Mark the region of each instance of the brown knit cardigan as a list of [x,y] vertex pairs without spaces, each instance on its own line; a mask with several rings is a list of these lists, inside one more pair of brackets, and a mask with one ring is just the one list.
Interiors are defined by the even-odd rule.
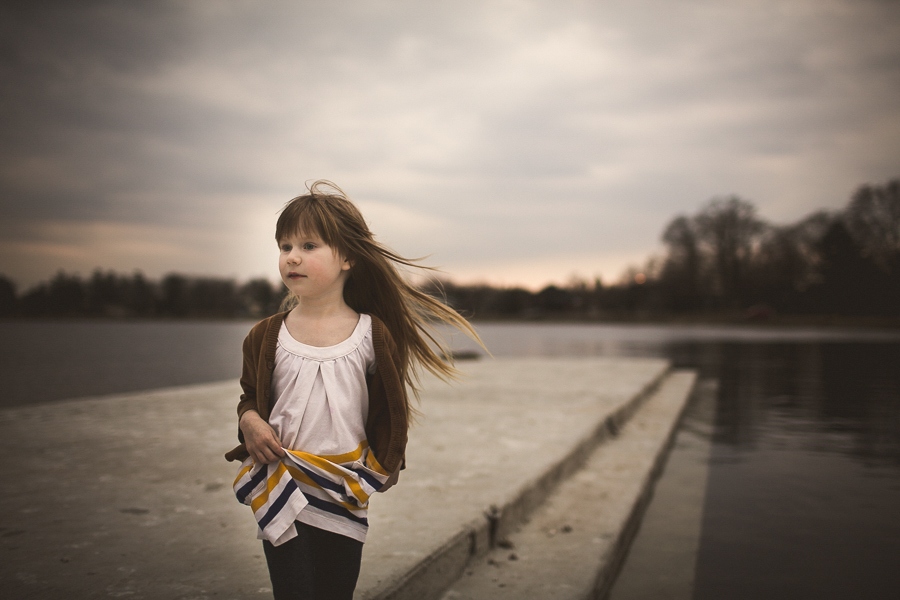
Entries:
[[[407,400],[406,391],[394,361],[396,345],[381,320],[373,315],[372,320],[373,343],[377,366],[375,373],[367,376],[369,403],[368,415],[365,427],[368,443],[378,461],[388,473],[393,473],[399,468],[403,468],[408,431]],[[274,315],[256,324],[243,342],[243,367],[240,382],[243,392],[237,407],[238,419],[247,411],[254,408],[267,423],[274,401],[270,386],[274,369],[277,339],[281,325],[287,312]],[[249,456],[240,427],[237,434],[241,444],[224,455],[228,461],[243,460]]]

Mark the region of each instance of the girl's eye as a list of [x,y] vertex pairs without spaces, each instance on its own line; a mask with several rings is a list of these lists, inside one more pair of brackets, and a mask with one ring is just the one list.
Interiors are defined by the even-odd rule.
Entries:
[[311,243],[305,243],[303,247],[306,250],[313,250],[315,247],[315,245]]
[[287,244],[283,244],[282,246],[281,244],[281,250],[284,252],[288,252],[292,249],[291,245]]

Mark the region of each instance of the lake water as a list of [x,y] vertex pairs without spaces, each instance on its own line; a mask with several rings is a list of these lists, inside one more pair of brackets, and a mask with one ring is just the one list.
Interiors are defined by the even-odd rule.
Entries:
[[[900,428],[900,332],[730,327],[480,323],[476,327],[495,356],[640,356],[669,358],[676,367],[696,368],[702,379],[719,381],[708,410],[689,410],[670,462],[702,461],[705,492],[697,495],[697,533],[690,547],[692,575],[689,596],[695,599],[790,598],[900,598]],[[240,374],[240,344],[251,322],[181,322],[0,322],[0,381],[4,382],[0,405],[13,406],[85,396],[228,379]],[[634,546],[659,547],[674,543],[663,529],[650,527],[650,517]],[[648,513],[662,514],[661,523],[680,518],[663,493],[666,472]],[[706,442],[706,451],[692,454],[686,435]],[[457,349],[471,349],[473,345],[458,337],[453,340]]]

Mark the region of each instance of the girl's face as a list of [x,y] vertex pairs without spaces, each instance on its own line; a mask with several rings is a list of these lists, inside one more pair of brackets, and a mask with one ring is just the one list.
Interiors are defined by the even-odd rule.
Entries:
[[280,254],[279,261],[279,270],[283,281],[290,291],[300,298],[318,299],[333,295],[342,298],[343,287],[349,270],[351,266],[350,262],[321,240],[318,235],[299,232],[279,241]]

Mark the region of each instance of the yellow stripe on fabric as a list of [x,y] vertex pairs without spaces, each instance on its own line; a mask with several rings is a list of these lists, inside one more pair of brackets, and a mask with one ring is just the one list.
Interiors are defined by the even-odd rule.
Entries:
[[380,474],[384,476],[389,477],[390,475],[380,464],[377,460],[373,452],[369,452],[366,458],[366,466]]
[[332,463],[339,464],[357,461],[361,456],[364,449],[369,447],[367,441],[363,440],[354,451],[338,455],[315,455],[300,451],[292,450],[286,450],[290,453],[303,459],[312,464],[316,464],[316,460],[324,460]]
[[[328,491],[324,489],[303,472],[295,467],[288,466],[287,469],[294,479],[313,488],[321,490],[328,495]],[[340,505],[350,511],[367,511],[367,506],[359,506],[338,500],[329,494],[329,502]],[[367,495],[365,500],[361,503],[365,505],[369,497]]]
[[[320,464],[314,465],[322,470],[337,476],[341,478],[359,502],[360,504],[364,504],[369,501],[369,496],[362,488],[357,480],[351,475],[346,474],[341,468],[328,462],[324,462]],[[313,484],[320,488],[321,486]]]
[[348,475],[339,467],[327,461],[319,461],[316,463],[309,463],[322,470],[337,476],[341,478],[349,488],[353,494],[361,503],[365,503],[369,496],[363,491],[358,481],[352,475]]
[[275,471],[268,479],[266,483],[266,489],[258,496],[251,501],[251,507],[254,513],[267,503],[270,494],[277,486],[286,470],[283,464],[279,463]]
[[[317,468],[342,478],[358,500],[363,503],[367,501],[368,495],[363,491],[358,482],[352,476],[348,476],[341,467],[335,465],[333,461],[329,461],[327,458],[299,451],[288,451],[293,455],[299,459]],[[362,442],[355,452],[337,456],[331,458],[342,458],[352,456],[356,456],[351,460],[347,460],[343,462],[352,462],[360,457],[365,442]]]
[[252,469],[252,465],[249,465],[242,468],[239,472],[233,483],[232,487],[235,487],[243,476],[247,474]]

